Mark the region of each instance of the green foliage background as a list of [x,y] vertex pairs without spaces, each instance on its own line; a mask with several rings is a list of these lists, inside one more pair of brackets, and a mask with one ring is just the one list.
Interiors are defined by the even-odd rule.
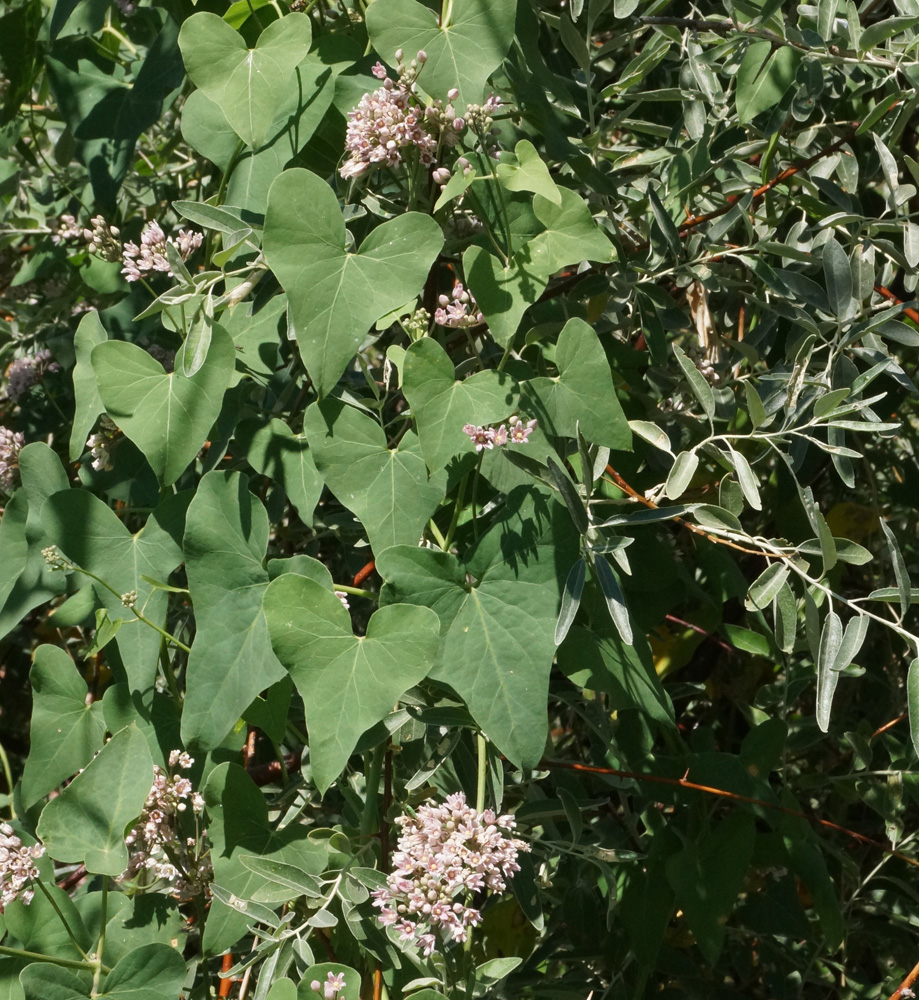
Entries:
[[[282,1000],[311,997],[310,982],[344,970],[352,996],[373,997],[889,997],[917,961],[919,683],[917,497],[919,3],[912,1],[676,4],[661,0],[301,0],[3,1],[0,20],[0,424],[26,441],[13,449],[0,529],[0,689],[6,810],[25,843],[44,842],[39,894],[0,915],[0,999],[176,1000],[217,995],[223,953],[230,951],[235,995]],[[377,922],[369,894],[390,870],[399,814],[454,791],[513,815],[530,848],[507,896],[488,900],[470,946],[426,959]],[[125,841],[158,767],[179,747],[193,753],[214,874],[213,897],[174,899],[166,887],[125,883]],[[344,179],[348,117],[360,99],[422,49],[415,100],[454,108],[466,125],[437,143],[438,181],[410,148],[399,165]],[[98,215],[136,243],[146,223],[203,232],[202,248],[133,284],[79,234]],[[454,329],[431,318],[458,279],[473,295],[484,322]],[[464,425],[507,426],[536,419],[528,441],[476,451]],[[92,433],[105,437],[111,463],[93,463]]]

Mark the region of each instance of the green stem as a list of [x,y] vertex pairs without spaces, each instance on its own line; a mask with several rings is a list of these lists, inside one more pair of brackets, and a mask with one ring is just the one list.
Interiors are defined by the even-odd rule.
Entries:
[[347,594],[366,598],[376,600],[379,595],[371,591],[347,585],[337,583],[333,583],[333,589]]
[[432,518],[429,522],[429,527],[437,542],[443,551],[447,551],[447,543],[444,536]]
[[0,743],[0,762],[9,791],[9,802],[8,804],[10,819],[16,820],[16,814],[13,802],[13,779],[10,765],[8,757],[2,743]]
[[365,800],[361,818],[361,835],[365,837],[373,833],[378,823],[378,807],[379,785],[388,744],[384,743],[373,749],[370,759],[370,765],[367,771],[365,795]]
[[100,905],[100,931],[96,950],[95,961],[96,966],[93,977],[92,993],[94,997],[98,993],[102,971],[102,961],[105,943],[107,916],[108,884],[108,876],[102,875],[102,883]]
[[[62,967],[95,972],[96,964],[91,962],[85,962],[54,957],[41,953],[4,946],[0,946],[0,954],[18,958],[23,958],[32,961],[44,962]],[[106,974],[111,971],[109,967],[100,964],[101,971]]]
[[476,805],[476,810],[480,813],[484,811],[485,807],[487,776],[487,764],[488,760],[487,747],[487,741],[485,735],[479,730],[476,737],[477,739],[477,761],[478,765],[477,772]]
[[[71,941],[86,963],[91,961],[78,942],[69,924],[57,903],[45,885],[39,878],[33,881],[35,883],[48,900],[64,927]],[[93,963],[91,968],[96,969]]]
[[474,538],[477,542],[479,535],[476,506],[477,492],[480,476],[480,470],[483,458],[484,452],[480,452],[476,466],[474,471],[470,503],[472,514],[473,530]]
[[465,493],[468,481],[468,474],[461,479],[451,521],[445,540],[444,547],[444,551],[449,551],[451,545],[457,528],[459,519],[464,505]]
[[167,641],[163,638],[160,645],[160,661],[166,682],[178,714],[181,715],[183,704],[182,698],[178,688],[174,670],[168,654]]
[[[191,648],[163,629],[147,618],[139,611],[135,608],[132,609],[137,619],[152,628],[157,632],[166,640],[174,645],[178,648],[187,653],[191,653]],[[103,586],[120,600],[122,595],[109,584],[94,573],[83,568],[75,564],[71,564],[73,569],[78,572],[83,573]]]

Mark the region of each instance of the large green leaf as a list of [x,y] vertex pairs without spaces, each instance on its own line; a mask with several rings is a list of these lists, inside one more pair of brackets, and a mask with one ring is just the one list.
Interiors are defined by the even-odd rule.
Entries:
[[95,574],[117,593],[95,581],[91,582],[97,598],[113,619],[120,618],[125,621],[115,637],[132,690],[146,691],[155,680],[161,637],[153,628],[135,618],[118,596],[136,590],[138,609],[158,626],[164,627],[167,609],[167,594],[151,585],[143,576],[163,582],[183,560],[181,541],[190,493],[186,492],[167,497],[150,516],[142,529],[133,536],[115,513],[102,501],[85,490],[67,490],[56,493],[45,505],[43,518],[48,530],[48,540],[58,546],[65,555],[79,566]]
[[104,743],[105,727],[100,700],[87,704],[87,686],[70,657],[59,647],[45,644],[36,648],[30,679],[33,696],[33,708],[30,729],[30,750],[22,778],[22,794],[27,809],[89,762]]
[[33,963],[25,968],[19,976],[26,1000],[88,1000],[92,993],[92,974],[80,973],[43,963]]
[[438,619],[428,609],[403,605],[383,608],[372,614],[364,637],[354,636],[350,617],[337,597],[316,581],[294,574],[285,574],[271,582],[263,600],[274,652],[290,672],[304,703],[309,734],[310,761],[313,779],[322,794],[340,774],[362,733],[385,717],[404,692],[427,676],[438,647]]
[[420,440],[422,453],[431,471],[439,471],[457,454],[471,450],[472,444],[462,428],[467,423],[486,425],[502,420],[512,413],[516,405],[517,388],[511,377],[493,370],[481,371],[461,381],[455,380],[454,367],[444,349],[432,339],[425,338],[412,344],[406,352],[403,369],[403,390],[411,405]]
[[516,332],[525,311],[539,299],[547,284],[549,272],[541,266],[544,260],[536,264],[531,260],[530,249],[528,244],[515,254],[506,267],[492,254],[480,247],[472,246],[463,254],[463,268],[469,286],[495,340],[503,347],[510,343]]
[[449,23],[441,24],[435,12],[415,0],[376,0],[367,10],[366,21],[372,44],[379,54],[391,64],[396,64],[395,51],[402,49],[407,58],[413,58],[420,49],[429,56],[419,79],[420,86],[432,96],[445,99],[450,88],[458,88],[460,103],[480,103],[489,76],[501,65],[513,38],[517,0],[455,0],[443,8],[449,11]]
[[[241,856],[255,856],[264,861],[278,861],[299,868],[317,877],[333,864],[328,840],[309,835],[309,830],[301,823],[292,823],[281,830],[272,830],[268,820],[268,809],[265,797],[246,772],[239,765],[223,763],[217,766],[211,773],[203,790],[209,819],[208,835],[213,845],[211,855],[216,883],[243,899],[248,899],[265,886],[265,880],[243,864]],[[206,954],[217,954],[229,947],[245,932],[248,921],[244,915],[214,899],[205,929],[204,947]]]
[[554,377],[540,377],[523,384],[524,407],[546,421],[544,428],[550,434],[573,437],[577,427],[588,441],[618,450],[631,450],[631,431],[617,397],[606,356],[595,331],[583,320],[575,318],[568,321],[559,337],[555,358],[559,374]]
[[445,492],[446,476],[442,471],[429,478],[425,462],[418,453],[418,438],[412,434],[404,435],[397,449],[389,450],[383,429],[376,420],[335,399],[326,399],[310,407],[305,414],[304,428],[311,445],[318,470],[337,498],[362,521],[373,551],[380,551],[394,544],[416,544],[428,520],[436,509]]
[[82,317],[74,335],[74,347],[76,359],[72,374],[75,407],[75,411],[69,446],[69,458],[75,462],[86,449],[86,442],[98,416],[105,410],[99,394],[91,362],[91,354],[94,347],[106,341],[108,337],[96,311],[90,311]]
[[171,485],[185,470],[203,445],[220,411],[224,394],[234,371],[235,353],[232,341],[221,327],[214,325],[206,361],[190,378],[183,375],[184,363],[181,353],[176,359],[174,372],[167,374],[161,365],[140,347],[125,342],[111,341],[100,344],[92,350],[92,362],[101,398],[109,415],[144,454],[163,486]]
[[416,604],[434,609],[441,622],[441,644],[430,677],[448,684],[463,698],[477,723],[502,753],[519,766],[535,766],[543,753],[546,735],[548,680],[555,653],[555,627],[567,574],[577,557],[577,536],[565,507],[530,487],[519,487],[509,495],[503,511],[464,564],[449,553],[399,545],[377,555],[376,565],[385,582],[380,601],[386,604]]
[[288,97],[291,77],[310,48],[311,26],[309,18],[294,15],[277,19],[261,33],[254,49],[249,49],[241,35],[216,14],[199,11],[185,20],[179,35],[179,43],[189,76],[208,98],[218,104],[235,131],[249,147],[258,148],[263,144],[279,109]]
[[128,858],[124,837],[127,826],[140,814],[153,782],[153,763],[145,738],[138,728],[133,725],[116,734],[82,772],[55,798],[45,807],[38,822],[37,833],[51,857],[62,862],[83,862],[88,871],[96,874],[119,875],[126,869]]
[[188,664],[186,696],[182,722],[183,741],[206,751],[218,745],[256,696],[284,676],[284,671],[272,652],[262,608],[262,596],[269,579],[263,564],[270,529],[264,505],[248,491],[248,477],[237,473],[214,471],[203,477],[188,512],[184,544],[188,580],[198,626]]
[[409,212],[374,228],[357,253],[347,252],[345,224],[335,193],[321,178],[305,169],[286,170],[273,184],[269,193],[263,247],[269,264],[288,294],[298,347],[314,384],[323,395],[331,390],[375,322],[409,301],[421,291],[427,275],[444,242],[440,228],[431,217]]

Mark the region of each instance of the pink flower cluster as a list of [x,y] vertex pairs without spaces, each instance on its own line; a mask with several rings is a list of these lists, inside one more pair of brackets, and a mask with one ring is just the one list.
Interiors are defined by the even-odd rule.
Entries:
[[439,305],[434,314],[434,319],[437,324],[445,327],[460,328],[476,326],[484,322],[484,317],[470,291],[466,290],[461,282],[455,280],[450,297],[442,293],[438,299]]
[[[199,856],[198,841],[193,837],[183,838],[179,826],[179,814],[186,812],[189,804],[197,816],[204,810],[204,798],[194,790],[190,779],[167,774],[159,765],[154,765],[154,781],[140,818],[124,840],[131,853],[128,866],[121,879],[135,878],[147,871],[155,880],[170,883],[170,893],[177,898],[187,899],[201,893],[212,878],[212,867],[207,856]],[[172,750],[169,757],[169,767],[189,770],[195,761],[185,752]]]
[[16,486],[19,479],[19,453],[26,443],[22,433],[13,431],[0,425],[0,493],[11,494]]
[[514,830],[515,820],[509,815],[498,816],[490,809],[479,812],[468,805],[462,792],[448,796],[442,807],[432,803],[421,805],[414,816],[402,816],[396,822],[403,828],[393,859],[395,870],[387,877],[387,886],[373,891],[374,905],[380,909],[379,920],[383,925],[397,927],[402,941],[411,941],[428,956],[434,951],[439,934],[452,941],[466,941],[468,928],[481,922],[481,912],[467,903],[470,894],[488,891],[501,892],[506,889],[506,881],[518,871],[517,854],[530,848],[518,839],[505,836],[504,831]]
[[5,392],[7,398],[15,402],[38,382],[48,372],[60,371],[60,365],[53,361],[50,350],[44,349],[34,355],[21,357],[13,361],[7,368],[5,374],[7,381],[7,386]]
[[0,913],[11,903],[18,898],[24,905],[28,905],[34,896],[34,890],[25,887],[33,880],[39,877],[39,871],[34,862],[43,855],[45,850],[44,846],[37,844],[30,847],[23,846],[22,842],[8,823],[0,823]]
[[474,444],[477,452],[503,446],[508,443],[526,444],[532,432],[537,426],[537,419],[525,420],[515,415],[508,420],[508,425],[503,424],[497,429],[469,424],[464,425],[463,431]]
[[325,1000],[346,1000],[345,995],[338,996],[346,987],[345,977],[343,973],[334,974],[330,971],[325,982],[321,983],[317,980],[313,980],[310,985],[311,990],[317,994],[321,993]]
[[349,112],[346,136],[346,147],[349,157],[338,172],[345,179],[360,176],[376,165],[395,167],[402,163],[404,150],[414,147],[418,152],[420,162],[428,166],[434,166],[439,144],[453,145],[465,125],[464,120],[456,116],[452,103],[459,94],[456,90],[449,91],[447,106],[438,100],[426,107],[421,105],[414,93],[414,80],[428,56],[421,50],[407,72],[401,67],[401,51],[397,53],[402,74],[399,82],[391,80],[381,62],[374,65],[372,73],[383,82],[380,88],[363,96],[356,108]]
[[167,243],[175,245],[184,261],[202,244],[203,238],[202,234],[189,230],[180,230],[177,238],[167,237],[158,223],[154,221],[147,224],[142,231],[140,246],[132,242],[124,243],[122,273],[130,283],[139,280],[147,273],[154,271],[161,272],[173,277],[167,254]]

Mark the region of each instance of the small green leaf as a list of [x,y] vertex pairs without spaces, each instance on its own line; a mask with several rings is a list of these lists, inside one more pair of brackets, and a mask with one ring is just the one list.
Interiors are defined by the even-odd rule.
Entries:
[[790,47],[775,47],[768,41],[750,43],[745,53],[736,77],[737,96],[736,105],[739,123],[744,126],[759,114],[776,106],[794,83],[795,72],[801,57],[800,52]]
[[776,641],[780,649],[787,654],[793,652],[795,643],[797,628],[797,606],[792,589],[786,581],[780,587],[773,600],[773,612],[776,634]]
[[729,448],[729,459],[734,466],[744,497],[749,505],[755,510],[763,510],[757,480],[747,459],[740,451]]
[[746,603],[749,610],[762,610],[768,606],[784,584],[789,574],[789,567],[783,561],[774,561],[766,568],[749,588]]
[[606,559],[602,556],[596,556],[593,565],[611,618],[618,631],[623,642],[629,644],[633,643],[633,635],[631,622],[627,606],[616,576]]
[[852,275],[849,261],[845,252],[836,240],[831,238],[824,244],[822,257],[828,297],[831,307],[836,316],[841,319],[848,315],[853,303],[852,288]]
[[527,191],[538,194],[559,206],[562,202],[561,192],[551,177],[548,168],[531,142],[527,140],[520,140],[515,147],[516,164],[509,162],[500,162],[495,168],[500,182],[510,192]]
[[678,499],[687,489],[699,465],[698,454],[694,451],[686,451],[679,453],[667,477],[664,489],[665,495],[671,499]]
[[541,271],[551,274],[567,266],[586,260],[608,263],[612,256],[612,247],[609,240],[594,220],[587,204],[577,193],[567,188],[560,188],[561,205],[539,195],[534,195],[533,206],[534,214],[546,229],[528,243],[534,265]]
[[648,195],[653,217],[671,252],[675,257],[679,257],[681,250],[681,244],[679,232],[660,200],[655,190],[649,186]]
[[901,617],[905,615],[911,601],[911,584],[906,565],[896,538],[884,519],[882,518],[880,523],[890,555],[899,596]]
[[74,335],[74,348],[76,359],[72,374],[75,411],[69,446],[70,461],[76,461],[86,449],[86,442],[99,415],[105,411],[98,389],[91,362],[91,355],[94,348],[108,339],[108,335],[101,323],[98,312],[94,310],[83,315]]
[[816,717],[818,726],[824,734],[828,731],[831,713],[832,702],[839,676],[839,672],[833,668],[836,662],[842,641],[843,632],[840,617],[831,610],[827,615],[821,633],[817,661],[817,694]]
[[907,695],[909,718],[910,736],[915,751],[919,756],[919,658],[915,658],[910,662],[907,678]]
[[578,612],[586,576],[586,561],[581,557],[572,567],[567,577],[563,593],[561,606],[555,632],[555,642],[557,646],[563,642]]
[[466,250],[463,256],[463,267],[468,285],[496,342],[505,347],[512,342],[526,309],[537,302],[548,282],[548,274],[532,263],[528,245],[517,252],[504,267],[497,257],[480,247],[474,246]]
[[583,535],[587,533],[589,522],[587,511],[577,489],[562,468],[548,455],[546,461],[551,476],[563,499],[574,524],[579,533]]
[[713,419],[715,412],[715,400],[711,386],[678,345],[674,343],[671,348],[686,378],[693,393],[709,420]]

